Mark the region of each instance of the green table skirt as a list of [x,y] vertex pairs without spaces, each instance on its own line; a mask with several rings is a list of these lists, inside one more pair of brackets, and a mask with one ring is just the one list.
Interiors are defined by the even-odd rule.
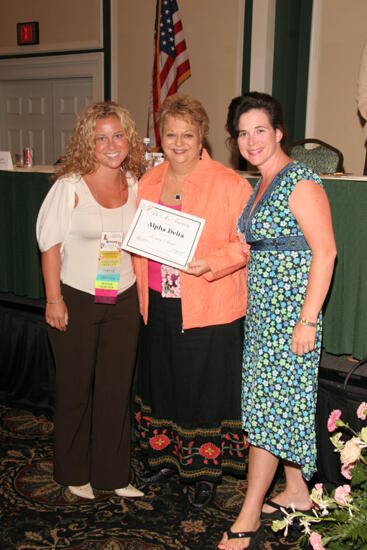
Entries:
[[51,175],[46,173],[0,171],[0,227],[1,231],[0,246],[1,263],[2,267],[0,271],[0,292],[6,292],[30,298],[44,298],[44,288],[42,278],[40,259],[35,230],[38,211],[52,183],[49,179]]

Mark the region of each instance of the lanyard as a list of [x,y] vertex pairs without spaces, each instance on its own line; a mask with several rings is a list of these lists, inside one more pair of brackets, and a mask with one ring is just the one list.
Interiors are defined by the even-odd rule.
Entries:
[[117,299],[121,268],[122,255],[121,248],[123,237],[123,216],[122,193],[122,188],[121,171],[120,174],[121,222],[121,231],[104,231],[103,222],[103,212],[98,200],[98,195],[95,183],[94,188],[100,215],[101,223],[101,238],[98,255],[98,260],[97,273],[95,283],[95,303],[111,304],[115,304]]

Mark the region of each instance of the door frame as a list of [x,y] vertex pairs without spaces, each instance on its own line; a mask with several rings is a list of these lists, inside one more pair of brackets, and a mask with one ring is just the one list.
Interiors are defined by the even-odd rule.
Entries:
[[2,81],[15,80],[28,80],[83,77],[92,77],[92,92],[94,101],[104,101],[104,56],[103,52],[92,52],[92,53],[57,55],[53,55],[42,57],[33,57],[4,59],[0,61],[0,87]]

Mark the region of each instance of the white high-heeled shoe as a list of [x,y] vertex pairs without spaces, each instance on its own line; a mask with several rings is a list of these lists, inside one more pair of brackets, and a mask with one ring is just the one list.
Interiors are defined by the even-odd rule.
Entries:
[[80,497],[93,500],[95,497],[93,490],[89,482],[87,484],[80,486],[68,486],[69,491],[73,494]]
[[143,497],[144,493],[136,488],[130,484],[128,486],[123,488],[115,489],[115,494],[122,497],[127,497],[132,498]]

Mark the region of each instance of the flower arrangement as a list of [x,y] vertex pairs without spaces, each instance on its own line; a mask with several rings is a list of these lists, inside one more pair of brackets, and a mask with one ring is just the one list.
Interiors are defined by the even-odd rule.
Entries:
[[[321,483],[315,485],[311,493],[311,497],[313,504],[312,513],[307,513],[296,511],[289,513],[283,509],[284,516],[282,520],[274,521],[272,527],[275,532],[284,529],[287,536],[289,526],[297,523],[303,532],[302,536],[298,539],[296,549],[311,545],[314,550],[344,550],[348,548],[366,550],[367,546],[367,426],[357,433],[346,423],[341,418],[342,414],[340,410],[333,410],[330,415],[327,424],[329,432],[334,432],[330,439],[340,456],[341,464],[341,474],[351,482],[336,488],[330,496],[326,493]],[[363,421],[367,419],[367,402],[362,402],[357,409],[357,417]],[[343,438],[343,433],[352,434],[346,442]],[[342,430],[335,432],[338,427]]]

